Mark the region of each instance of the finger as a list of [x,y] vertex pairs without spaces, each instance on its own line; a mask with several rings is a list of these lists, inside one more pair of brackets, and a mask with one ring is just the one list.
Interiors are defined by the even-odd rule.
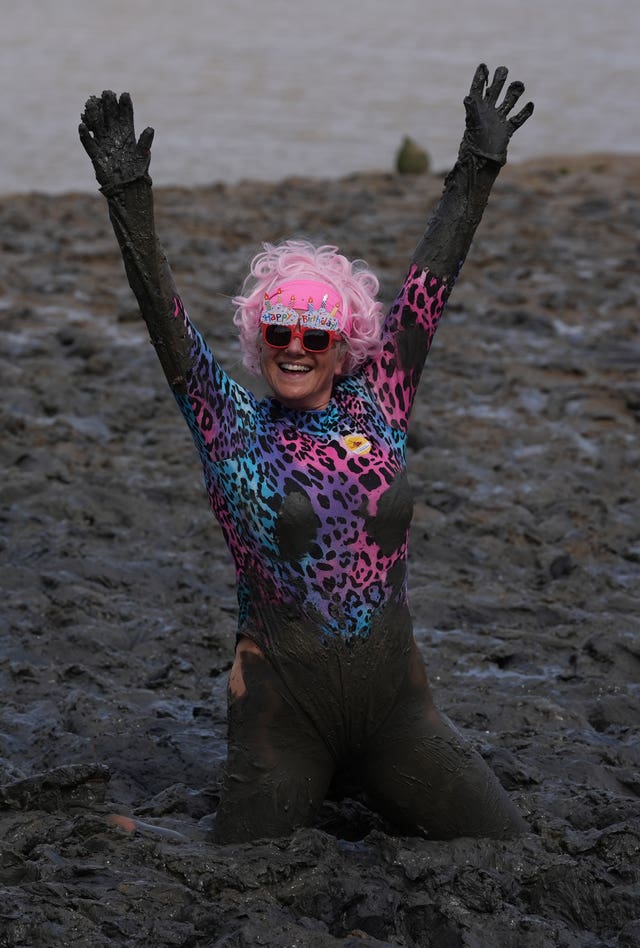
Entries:
[[501,115],[506,116],[513,107],[523,93],[525,88],[523,83],[519,81],[515,81],[510,84],[508,88],[503,101],[498,111]]
[[102,111],[102,103],[101,98],[92,95],[87,101],[83,112],[81,118],[86,125],[94,134],[103,130],[104,125]]
[[508,71],[506,67],[500,66],[495,71],[491,84],[488,88],[486,94],[486,100],[493,105],[497,100],[503,87],[507,77]]
[[119,102],[119,113],[121,121],[129,126],[133,135],[134,125],[134,114],[132,100],[130,95],[127,91],[121,94]]
[[114,92],[110,90],[105,90],[102,94],[102,103],[103,119],[106,130],[110,128],[117,122],[117,98]]
[[78,128],[79,136],[82,144],[90,158],[93,161],[98,152],[97,146],[94,139],[89,130],[84,122],[81,122]]
[[508,124],[511,126],[513,131],[516,130],[524,124],[534,111],[534,106],[533,102],[528,102],[522,110],[515,116],[510,119]]
[[482,97],[488,77],[488,69],[485,63],[481,63],[477,68],[472,81],[469,95],[473,97]]
[[478,100],[470,95],[464,98],[464,104],[466,112],[466,124],[469,129],[473,129],[477,127],[479,121],[478,116]]
[[150,152],[154,136],[154,129],[147,126],[141,134],[137,143],[136,150],[141,157],[146,157]]

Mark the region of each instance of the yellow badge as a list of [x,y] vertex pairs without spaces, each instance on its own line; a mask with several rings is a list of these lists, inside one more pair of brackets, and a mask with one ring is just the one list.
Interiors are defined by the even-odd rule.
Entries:
[[344,446],[351,452],[360,455],[367,455],[371,450],[372,445],[362,434],[352,433],[345,436],[343,440]]

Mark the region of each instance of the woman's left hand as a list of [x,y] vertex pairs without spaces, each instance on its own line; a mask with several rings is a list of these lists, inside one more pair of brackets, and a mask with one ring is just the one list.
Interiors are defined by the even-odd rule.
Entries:
[[495,71],[491,84],[487,86],[489,73],[486,65],[481,63],[476,70],[468,95],[464,100],[466,112],[466,127],[461,146],[461,154],[467,151],[502,165],[506,162],[507,148],[511,136],[532,114],[534,107],[533,102],[528,102],[520,112],[509,118],[509,114],[524,91],[524,84],[519,81],[510,82],[502,102],[498,107],[497,102],[506,80],[508,72],[506,67],[498,67]]

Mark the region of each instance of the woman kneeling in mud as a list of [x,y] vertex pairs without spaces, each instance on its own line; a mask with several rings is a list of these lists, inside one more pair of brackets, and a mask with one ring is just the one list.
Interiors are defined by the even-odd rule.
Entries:
[[466,103],[466,126],[456,164],[446,180],[443,195],[414,254],[406,279],[385,320],[376,298],[378,279],[361,263],[352,263],[334,248],[295,240],[263,246],[235,303],[245,365],[265,379],[273,395],[260,401],[225,373],[186,314],[155,232],[151,181],[148,175],[153,129],[146,129],[136,142],[131,97],[108,92],[87,101],[79,133],[107,202],[129,279],[170,386],[189,425],[200,456],[209,497],[236,566],[239,607],[237,647],[229,682],[228,759],[215,833],[221,843],[284,835],[313,822],[334,776],[346,770],[356,774],[372,806],[403,831],[441,839],[464,835],[505,837],[527,828],[490,769],[434,705],[422,659],[414,640],[407,599],[407,547],[412,505],[404,461],[408,422],[421,372],[442,312],[471,243],[511,137],[533,111],[531,102],[509,119],[524,86],[513,81],[497,106],[508,70],[499,67],[490,85],[484,64],[476,71]]

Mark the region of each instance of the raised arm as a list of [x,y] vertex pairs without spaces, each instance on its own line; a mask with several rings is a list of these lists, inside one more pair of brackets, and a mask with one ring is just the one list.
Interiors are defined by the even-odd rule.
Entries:
[[502,166],[506,163],[508,142],[514,133],[533,113],[533,103],[529,102],[516,115],[508,117],[524,90],[524,85],[518,81],[512,82],[508,87],[501,104],[497,104],[509,71],[504,67],[498,67],[489,86],[487,65],[481,64],[476,70],[468,95],[464,100],[466,112],[466,126],[455,166],[445,180],[444,192],[413,255],[413,262],[422,269],[427,269],[436,277],[447,280],[455,279],[466,256],[486,205],[492,187]]
[[442,196],[414,253],[406,280],[384,323],[382,354],[379,359],[367,364],[365,371],[379,403],[393,426],[406,429],[425,361],[445,305],[468,251],[486,205],[492,186],[506,158],[507,145],[514,131],[524,123],[534,110],[531,102],[510,119],[509,114],[524,90],[522,82],[511,82],[499,107],[497,102],[506,80],[507,70],[503,67],[497,68],[492,82],[487,88],[488,72],[486,65],[480,65],[475,73],[469,94],[465,99],[466,127],[455,166],[446,178]]
[[152,181],[148,173],[154,129],[146,128],[136,141],[132,102],[127,92],[118,98],[112,91],[104,91],[100,97],[93,96],[87,100],[79,130],[80,139],[92,162],[101,191],[107,199],[110,217],[121,251],[128,279],[148,328],[149,334],[169,383],[176,393],[184,392],[185,376],[189,364],[192,339],[165,255],[155,233]]

